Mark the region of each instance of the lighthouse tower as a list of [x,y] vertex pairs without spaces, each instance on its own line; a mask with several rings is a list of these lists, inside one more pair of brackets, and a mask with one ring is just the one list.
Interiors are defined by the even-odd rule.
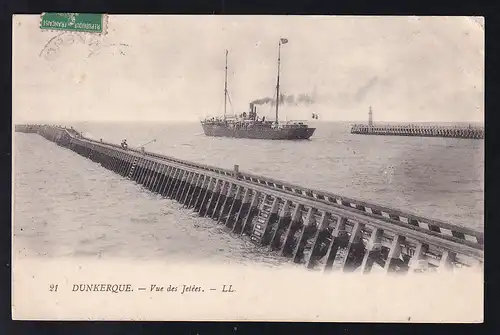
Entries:
[[373,117],[372,108],[370,105],[369,110],[369,119],[368,124],[371,128],[373,125]]

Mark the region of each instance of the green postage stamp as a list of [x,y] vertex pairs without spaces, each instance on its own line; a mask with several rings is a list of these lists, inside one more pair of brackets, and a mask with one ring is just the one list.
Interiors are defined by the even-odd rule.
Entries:
[[52,30],[61,31],[80,32],[102,34],[106,34],[107,22],[107,14],[77,13],[42,13],[40,23],[40,28],[43,30]]

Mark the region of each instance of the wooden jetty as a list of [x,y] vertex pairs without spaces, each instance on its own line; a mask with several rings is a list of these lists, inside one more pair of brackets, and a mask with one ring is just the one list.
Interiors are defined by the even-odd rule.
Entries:
[[372,117],[372,111],[370,107],[369,116],[369,120],[368,124],[353,124],[351,127],[351,134],[372,135],[401,136],[436,137],[443,137],[469,139],[484,139],[484,127],[464,126],[446,126],[424,125],[411,124],[403,125],[394,125],[380,124],[374,125]]
[[175,200],[204,217],[213,219],[216,224],[223,225],[228,233],[247,238],[262,247],[263,252],[276,253],[310,269],[328,271],[358,271],[369,273],[375,263],[388,272],[405,273],[416,271],[431,271],[476,266],[482,269],[484,256],[484,233],[470,229],[322,191],[310,189],[261,176],[240,172],[236,164],[234,171],[181,160],[171,157],[135,149],[127,149],[115,144],[85,138],[75,130],[59,126],[43,125],[16,125],[16,132],[36,133],[51,141],[99,164],[103,167],[140,184],[150,191]]

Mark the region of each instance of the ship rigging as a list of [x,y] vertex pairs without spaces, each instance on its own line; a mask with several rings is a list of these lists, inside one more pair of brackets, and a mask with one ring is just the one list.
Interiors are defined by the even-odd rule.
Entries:
[[311,128],[302,121],[290,121],[280,124],[279,119],[280,89],[280,74],[281,52],[281,46],[288,43],[288,38],[280,38],[278,42],[278,55],[277,68],[276,89],[275,110],[276,116],[274,121],[266,121],[265,118],[259,119],[256,112],[256,106],[251,102],[249,113],[243,113],[239,116],[229,118],[227,114],[227,101],[232,105],[229,97],[227,76],[228,66],[228,51],[225,49],[225,69],[224,92],[224,113],[222,118],[209,117],[201,122],[205,136],[228,137],[262,139],[290,140],[297,139],[309,139],[313,134],[316,128]]
[[284,38],[280,38],[278,45],[278,52],[277,71],[277,75],[276,96],[276,124],[280,123],[279,122],[279,112],[280,83],[280,73],[281,53],[281,45],[284,44],[288,43],[288,39]]

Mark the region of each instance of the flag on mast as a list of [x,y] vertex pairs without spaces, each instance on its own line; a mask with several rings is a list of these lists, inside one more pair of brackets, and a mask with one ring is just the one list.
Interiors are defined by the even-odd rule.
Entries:
[[288,39],[286,38],[282,38],[280,39],[281,43],[282,44],[284,44],[288,43]]

